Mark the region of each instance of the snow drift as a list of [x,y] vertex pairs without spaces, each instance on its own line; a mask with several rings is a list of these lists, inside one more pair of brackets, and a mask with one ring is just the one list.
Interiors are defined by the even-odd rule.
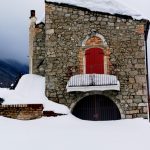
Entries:
[[40,119],[29,121],[22,121],[16,120],[0,117],[1,124],[0,127],[1,138],[0,136],[1,144],[1,149],[4,150],[47,150],[149,150],[150,128],[148,121],[143,119],[136,119],[115,121],[101,122],[84,121],[77,119],[71,115],[66,115],[66,116],[46,118],[44,117]]
[[47,98],[45,95],[45,78],[37,75],[35,75],[28,74],[23,76],[22,77],[19,82],[15,90],[4,89],[0,89],[0,97],[4,99],[5,100],[3,104],[43,104],[44,108],[44,110],[48,110],[53,111],[56,113],[61,113],[65,114],[69,113],[69,109],[64,105],[58,104],[47,99]]

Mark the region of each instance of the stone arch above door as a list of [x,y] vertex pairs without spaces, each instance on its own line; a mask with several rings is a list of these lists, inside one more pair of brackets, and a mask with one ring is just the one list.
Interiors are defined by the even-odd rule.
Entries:
[[86,66],[86,61],[85,57],[86,51],[87,50],[91,48],[98,48],[103,49],[104,55],[104,72],[105,74],[109,74],[110,73],[109,66],[111,65],[110,60],[110,51],[106,41],[104,37],[105,36],[103,36],[100,34],[93,32],[95,33],[91,33],[91,34],[86,36],[84,40],[82,41],[82,45],[79,50],[79,55],[78,55],[80,67],[79,71],[82,75],[82,73],[86,73],[86,69],[84,68],[86,68],[85,64]]
[[[90,33],[92,34],[86,36],[82,42],[82,46],[88,46],[89,45],[90,47],[89,42],[91,39],[95,44],[96,45],[101,45],[105,47],[108,47],[107,43],[103,35],[102,35],[98,33],[92,32],[94,33]],[[92,42],[91,45],[93,44]]]

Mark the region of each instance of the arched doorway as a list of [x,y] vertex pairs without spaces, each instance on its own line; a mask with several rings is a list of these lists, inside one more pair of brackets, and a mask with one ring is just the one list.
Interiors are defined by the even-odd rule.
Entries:
[[86,120],[100,121],[113,120],[117,120],[121,119],[121,116],[118,108],[114,102],[107,97],[102,95],[92,95],[85,97],[77,103],[73,109],[72,114],[81,119]]
[[90,74],[94,73],[99,74],[104,74],[104,54],[102,49],[100,48],[91,48],[87,50],[86,50],[85,54],[86,62],[86,74]]

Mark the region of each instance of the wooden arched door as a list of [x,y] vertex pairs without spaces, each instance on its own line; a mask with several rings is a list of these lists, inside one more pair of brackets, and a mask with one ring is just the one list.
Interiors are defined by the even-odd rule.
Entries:
[[73,115],[81,119],[85,120],[102,121],[113,120],[117,120],[121,119],[121,115],[119,110],[117,106],[112,100],[105,96],[101,95],[91,95],[84,98],[77,103],[72,112]]
[[94,73],[99,74],[104,74],[104,54],[102,49],[100,48],[91,48],[87,50],[86,49],[85,55],[86,61],[86,65],[85,63],[86,67],[86,74],[90,74]]

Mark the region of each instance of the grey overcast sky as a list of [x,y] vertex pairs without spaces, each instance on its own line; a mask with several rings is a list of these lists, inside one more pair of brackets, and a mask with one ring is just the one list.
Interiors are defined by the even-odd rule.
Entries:
[[24,63],[28,63],[28,33],[29,21],[30,11],[31,9],[35,9],[37,11],[37,15],[39,19],[43,17],[44,15],[44,0],[0,0],[0,58],[12,58],[20,61]]
[[[43,18],[44,14],[44,0],[0,0],[0,58],[12,58],[20,61],[24,63],[28,63],[28,33],[29,21],[30,11],[31,9],[35,9],[39,20]],[[150,19],[150,8],[149,10],[150,4],[150,0],[116,0],[124,4],[130,8],[139,12],[145,16],[146,17]]]

